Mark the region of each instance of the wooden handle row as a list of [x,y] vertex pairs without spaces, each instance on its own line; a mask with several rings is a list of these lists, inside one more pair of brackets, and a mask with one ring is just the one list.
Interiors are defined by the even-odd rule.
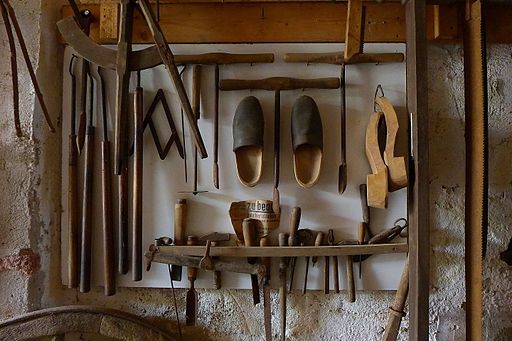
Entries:
[[363,53],[352,56],[349,60],[345,60],[344,52],[334,52],[330,53],[289,53],[284,55],[284,61],[289,63],[330,64],[336,65],[361,64],[372,63],[376,64],[385,63],[400,63],[404,61],[404,55],[401,53]]
[[314,89],[338,89],[340,85],[340,81],[339,78],[329,78],[307,79],[303,79],[283,77],[274,77],[270,78],[254,80],[230,79],[220,80],[220,90],[226,91],[241,90],[257,90],[255,89],[273,91],[293,90],[309,88]]

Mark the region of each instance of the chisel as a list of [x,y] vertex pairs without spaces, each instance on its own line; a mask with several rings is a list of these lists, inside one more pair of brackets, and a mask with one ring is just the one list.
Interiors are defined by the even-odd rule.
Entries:
[[[187,207],[187,203],[185,199],[181,199],[175,204],[174,217],[174,241],[175,245],[183,245],[186,243],[185,238],[186,229]],[[172,265],[171,272],[171,277],[173,281],[181,281],[182,275],[182,267],[177,265]]]
[[[244,245],[247,247],[255,246],[256,238],[256,226],[255,224],[256,220],[247,218],[244,219],[242,224],[244,240]],[[259,291],[258,276],[256,275],[251,275],[251,281],[253,300],[254,305],[260,303]],[[257,259],[252,258],[248,258],[248,264],[255,264]]]
[[[293,207],[290,214],[289,231],[288,246],[295,246],[299,245],[298,237],[297,236],[297,232],[299,227],[301,216],[301,207]],[[291,291],[294,275],[295,265],[297,257],[292,257],[289,264],[290,270],[290,276],[289,291]]]
[[[190,282],[190,287],[187,292],[186,301],[186,325],[191,326],[196,325],[198,304],[198,295],[195,289],[194,284],[197,277],[198,269],[193,267],[188,267],[187,270],[188,279]],[[198,238],[195,236],[188,236],[187,245],[193,246],[198,244]]]
[[[286,335],[286,316],[287,284],[287,276],[288,258],[284,257],[280,257],[279,271],[280,287],[279,291],[280,307],[280,315],[281,341],[285,341]],[[279,246],[283,247],[287,245],[288,239],[288,235],[285,233],[279,233]]]
[[[264,314],[264,319],[265,337],[266,341],[272,341],[271,311],[270,288],[271,259],[272,258],[261,258],[261,262],[266,268],[266,272],[265,277],[263,282]],[[260,246],[263,247],[270,246],[270,238],[267,236],[260,238]]]

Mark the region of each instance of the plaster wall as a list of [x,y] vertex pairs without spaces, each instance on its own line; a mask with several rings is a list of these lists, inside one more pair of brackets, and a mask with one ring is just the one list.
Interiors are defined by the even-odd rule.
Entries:
[[[0,271],[0,319],[41,308],[67,304],[95,304],[130,311],[153,320],[171,329],[175,327],[170,290],[154,289],[120,289],[114,297],[104,297],[101,289],[97,288],[87,295],[64,289],[60,283],[60,205],[59,134],[49,134],[26,71],[20,58],[21,111],[24,136],[18,140],[13,129],[10,72],[7,41],[4,30],[0,29],[0,113],[0,233],[0,257],[15,254],[28,247],[41,257],[41,265],[30,277],[17,270]],[[431,265],[430,340],[464,340],[464,114],[462,49],[458,46],[433,46],[429,47],[429,87],[431,199]],[[498,260],[498,253],[505,249],[511,234],[509,226],[512,221],[512,119],[512,46],[495,45],[489,49],[490,123],[490,231],[485,273],[485,340],[512,340],[512,269]],[[356,304],[345,303],[345,294],[325,296],[317,292],[300,295],[290,295],[288,307],[288,335],[290,340],[379,340],[387,318],[387,308],[393,297],[393,292],[358,292]],[[12,1],[25,35],[53,120],[57,124],[60,111],[61,50],[56,40],[55,22],[59,15],[60,1]],[[200,299],[198,327],[185,329],[186,336],[193,339],[208,338],[218,340],[263,339],[262,309],[252,307],[250,291],[230,290],[199,290]],[[276,337],[279,317],[277,292],[272,292],[273,322]],[[184,308],[185,290],[177,290],[178,305]],[[408,319],[404,318],[400,340],[407,339]]]

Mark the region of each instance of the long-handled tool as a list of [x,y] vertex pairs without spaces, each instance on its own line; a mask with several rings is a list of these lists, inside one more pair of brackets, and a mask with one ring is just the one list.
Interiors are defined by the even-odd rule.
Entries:
[[[175,245],[185,245],[186,241],[186,231],[187,209],[187,202],[185,199],[181,199],[175,204],[174,213],[174,239]],[[181,281],[182,275],[182,267],[177,265],[173,265],[171,269],[171,277],[173,281]]]
[[[335,293],[339,293],[340,289],[339,288],[339,275],[338,258],[337,256],[333,256],[333,271],[334,287]],[[328,239],[328,245],[331,246],[335,245],[334,229],[329,229],[328,234],[327,241]],[[346,258],[350,258],[352,257],[348,257]]]
[[[196,324],[197,318],[198,300],[198,296],[197,292],[194,287],[195,281],[197,277],[198,269],[191,267],[187,267],[187,273],[188,279],[190,283],[190,287],[187,292],[186,301],[186,325],[192,326]],[[188,236],[187,245],[193,246],[198,244],[198,238],[195,236]]]
[[13,28],[18,40],[19,45],[35,91],[37,97],[40,104],[48,126],[51,132],[56,132],[52,122],[37,80],[20,27],[13,8],[8,0],[0,0],[0,10],[6,29],[9,45],[11,57],[10,59],[11,65],[13,92],[13,109],[16,132],[18,138],[22,136],[19,114],[19,97],[17,61],[16,50],[12,28]]
[[[247,218],[242,222],[244,241],[245,247],[256,246],[256,235],[257,233],[255,224],[256,220]],[[255,275],[251,275],[251,281],[253,300],[254,305],[260,303],[259,290],[258,277]],[[252,258],[248,258],[248,263],[252,264],[256,263],[256,259]]]
[[219,126],[220,96],[219,82],[220,80],[220,72],[219,65],[216,63],[214,72],[215,74],[214,78],[215,86],[215,98],[214,129],[214,146],[213,169],[213,183],[215,188],[218,189],[220,188],[219,181],[219,167],[218,163],[219,147]]
[[301,79],[282,77],[275,77],[265,79],[255,80],[228,79],[220,81],[219,89],[224,91],[243,90],[253,90],[257,89],[262,90],[273,91],[275,95],[274,128],[274,166],[273,164],[274,176],[273,200],[276,213],[280,213],[280,196],[278,188],[279,184],[280,160],[280,91],[303,89],[307,88],[322,89],[337,89],[340,85],[339,78]]
[[[266,267],[266,273],[263,281],[264,311],[264,319],[265,337],[266,341],[271,341],[272,339],[271,311],[270,286],[271,262],[271,258],[265,257],[261,259],[261,263]],[[270,246],[270,240],[269,236],[265,236],[260,239],[260,246],[263,247]]]
[[108,138],[107,110],[106,87],[105,80],[99,67],[98,68],[99,83],[102,102],[102,127],[101,156],[102,168],[101,166],[102,180],[102,208],[103,212],[102,216],[103,220],[103,253],[104,281],[105,295],[108,296],[115,294],[115,258],[114,254],[115,250],[114,241],[113,220],[112,197],[112,175],[110,161],[110,142]]
[[393,302],[389,308],[389,316],[387,325],[381,341],[393,341],[397,339],[402,318],[405,316],[404,309],[406,301],[408,296],[409,284],[409,268],[408,266],[409,262],[408,258],[406,258],[398,289],[396,293],[395,298]]
[[78,189],[78,151],[77,146],[76,123],[76,77],[74,73],[74,61],[77,56],[72,56],[69,67],[69,73],[71,77],[72,90],[70,124],[69,147],[68,174],[68,262],[68,288],[77,288],[79,279],[79,251],[80,227]]
[[[297,233],[299,227],[301,216],[301,207],[293,207],[290,214],[288,246],[299,246],[299,239]],[[290,277],[289,291],[291,291],[294,276],[295,264],[298,257],[292,257],[289,259]]]
[[[279,291],[280,309],[280,340],[285,341],[286,337],[286,316],[287,312],[286,308],[287,304],[287,277],[288,257],[280,257],[279,270],[280,287]],[[283,247],[288,245],[288,241],[289,237],[287,233],[280,233],[278,237],[279,246]]]
[[[315,244],[317,240],[318,234],[319,232],[314,231],[309,229],[301,229],[303,230],[299,230],[299,232],[305,232],[303,236],[301,236],[300,241],[301,246],[311,246]],[[307,288],[307,283],[309,268],[310,257],[306,255],[305,260],[305,275],[303,283],[303,290],[302,292],[303,296],[306,292]]]
[[80,292],[90,292],[91,260],[91,243],[92,233],[93,203],[94,153],[95,128],[93,123],[94,109],[94,78],[89,74],[90,88],[90,109],[87,121],[86,138],[84,148],[85,156],[84,185],[83,196],[82,219],[81,254]]
[[140,71],[137,74],[137,86],[135,90],[134,97],[133,127],[134,139],[133,180],[132,229],[132,279],[139,282],[142,278],[143,263],[142,260],[143,255],[142,244],[142,223],[143,177],[143,122],[144,114],[143,89],[140,82]]

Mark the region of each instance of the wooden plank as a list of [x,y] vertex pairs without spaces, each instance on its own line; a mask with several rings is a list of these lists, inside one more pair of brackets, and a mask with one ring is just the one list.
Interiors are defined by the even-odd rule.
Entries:
[[412,168],[414,182],[409,185],[408,191],[409,247],[410,245],[409,260],[410,279],[409,284],[409,340],[427,340],[429,328],[429,252],[430,248],[429,235],[429,191],[428,124],[427,95],[428,91],[427,80],[428,76],[427,70],[426,9],[425,1],[419,0],[409,0],[406,5],[407,34],[406,67],[407,75],[406,79],[407,109],[412,118],[412,149],[411,153],[414,161]]
[[[210,256],[228,257],[292,257],[315,256],[344,256],[349,255],[372,254],[403,253],[409,252],[407,243],[391,243],[389,244],[355,245],[323,246],[321,247],[315,246],[289,247],[270,246],[268,247],[239,247],[235,246],[211,247],[210,252]],[[185,256],[204,256],[206,248],[205,246],[160,246],[156,248],[161,252],[169,254]]]
[[363,26],[363,4],[361,0],[349,0],[347,10],[347,19],[345,37],[345,44],[344,57],[345,61],[350,60],[354,55],[359,54],[363,52],[363,38],[362,34]]

